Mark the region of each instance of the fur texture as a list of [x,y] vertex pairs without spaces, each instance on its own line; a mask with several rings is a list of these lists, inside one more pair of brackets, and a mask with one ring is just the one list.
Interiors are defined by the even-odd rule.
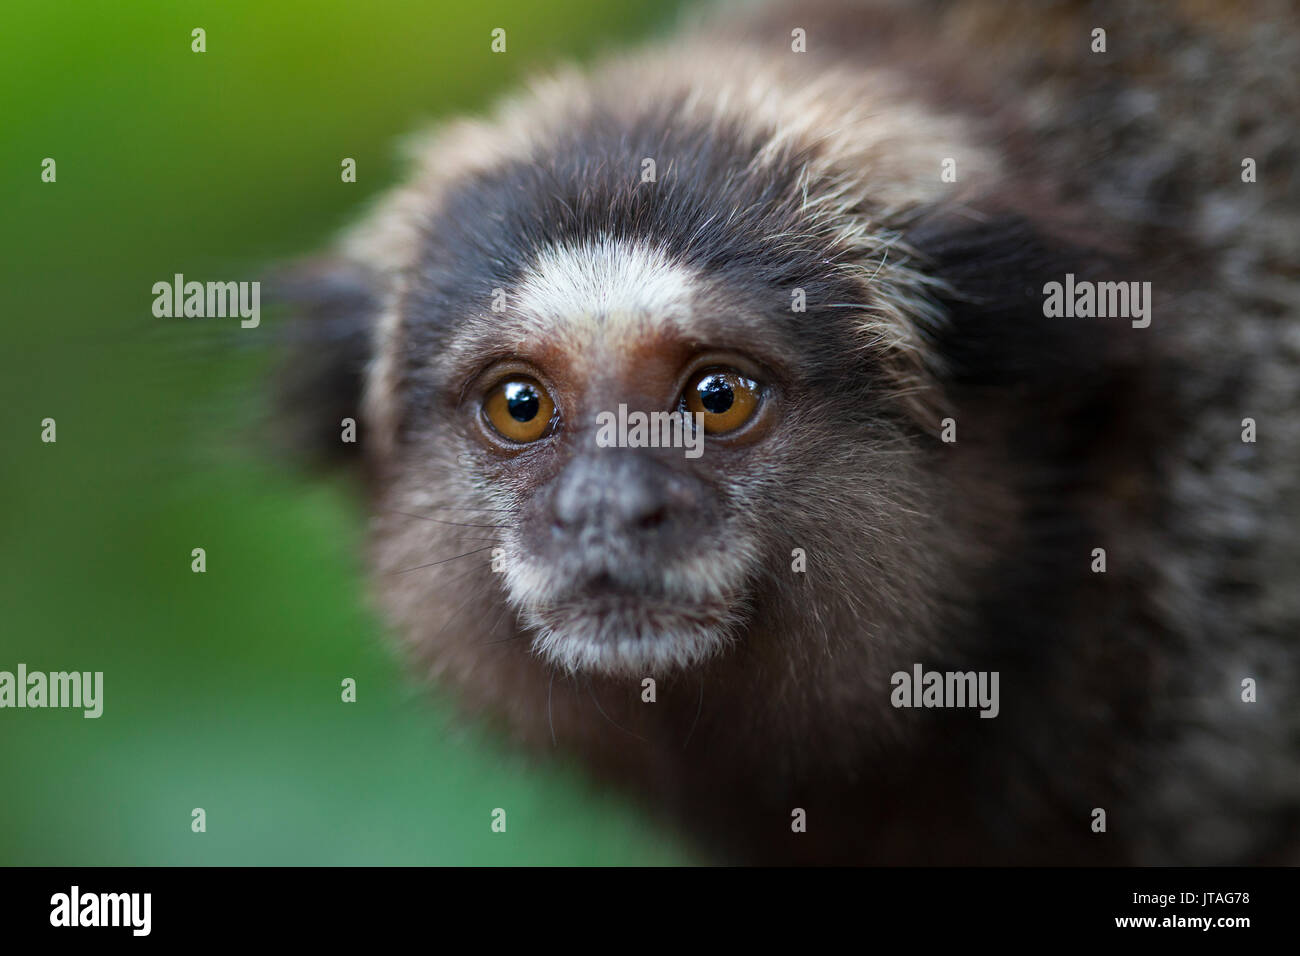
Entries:
[[[724,7],[671,43],[544,79],[482,121],[456,122],[416,147],[417,169],[342,245],[342,266],[294,287],[315,322],[344,310],[366,334],[334,335],[309,364],[328,395],[309,420],[361,403],[377,595],[416,662],[529,745],[574,750],[727,859],[766,862],[1003,863],[1215,863],[1296,861],[1300,827],[1300,718],[1295,699],[1300,592],[1300,242],[1296,128],[1300,43],[1290,8],[1259,5],[1249,16],[1189,2],[1145,13],[1135,4],[813,4]],[[772,412],[759,436],[710,442],[696,464],[670,449],[596,449],[592,419],[620,401],[663,408],[698,353],[713,351],[752,361]],[[514,364],[546,383],[563,412],[555,435],[525,450],[498,447],[478,434],[484,370]],[[891,674],[913,667],[1000,672],[1000,715],[891,707]],[[1152,283],[1151,327],[1113,318],[1046,318],[1042,287],[1065,276]],[[1108,29],[1108,53],[1089,51],[1097,26]],[[1244,156],[1256,159],[1259,182],[1240,181]],[[791,52],[791,29],[807,30],[807,53]],[[365,366],[364,398],[342,389]],[[807,811],[807,833],[791,832],[792,809]],[[1242,679],[1257,681],[1258,701],[1242,702]],[[1092,572],[1093,548],[1106,549],[1106,573]],[[1257,421],[1258,441],[1241,441],[1245,417]],[[1107,811],[1107,832],[1092,831],[1094,808]],[[656,679],[656,702],[642,701],[644,677]],[[957,182],[940,178],[944,159],[956,160]]]

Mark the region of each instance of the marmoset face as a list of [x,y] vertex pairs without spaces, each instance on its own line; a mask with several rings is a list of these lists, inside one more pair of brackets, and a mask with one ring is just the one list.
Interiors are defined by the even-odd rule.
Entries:
[[[567,92],[559,120],[535,105],[497,125],[447,131],[425,158],[426,174],[392,200],[359,254],[379,263],[386,285],[365,406],[380,489],[375,538],[382,590],[404,633],[421,646],[518,640],[560,669],[635,674],[687,667],[774,627],[793,653],[826,646],[845,619],[855,620],[853,640],[879,633],[886,644],[926,613],[917,594],[932,556],[913,547],[930,532],[921,451],[934,422],[916,425],[917,397],[924,393],[918,327],[929,317],[924,277],[908,268],[899,238],[870,217],[898,198],[900,186],[846,195],[832,143],[692,102],[689,90],[623,110],[613,81],[607,102],[584,87]],[[895,164],[907,156],[874,157],[892,131],[871,129],[848,162]],[[814,575],[801,564],[815,553]]]
[[[756,285],[727,287],[646,242],[607,239],[545,248],[513,280],[502,311],[487,309],[447,333],[445,346],[416,366],[419,398],[407,405],[395,509],[432,519],[414,522],[404,535],[428,538],[428,562],[449,559],[480,540],[447,532],[473,529],[492,550],[470,555],[497,584],[539,653],[564,668],[640,672],[692,664],[737,638],[755,609],[755,589],[774,570],[788,575],[791,551],[801,543],[773,538],[772,530],[792,525],[789,509],[825,509],[825,503],[800,500],[799,484],[815,485],[809,469],[842,466],[877,428],[865,419],[875,403],[865,382],[827,393],[825,377],[836,364],[800,348],[797,321],[778,307],[788,292]],[[413,571],[436,589],[463,570],[454,561]],[[419,312],[403,316],[408,326],[420,323]]]
[[720,648],[743,618],[759,552],[757,531],[767,520],[760,485],[780,473],[783,464],[770,453],[798,415],[782,414],[791,383],[780,352],[735,315],[711,315],[690,271],[633,245],[610,243],[548,250],[520,281],[512,313],[485,340],[457,343],[474,365],[456,369],[449,379],[465,383],[453,413],[464,464],[503,511],[499,562],[508,599],[535,632],[536,649],[563,666],[602,669],[688,663]]

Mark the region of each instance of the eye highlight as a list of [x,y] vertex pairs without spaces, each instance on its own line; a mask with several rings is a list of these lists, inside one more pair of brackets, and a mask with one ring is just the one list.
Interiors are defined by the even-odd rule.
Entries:
[[523,376],[514,376],[499,383],[488,393],[483,406],[484,415],[495,431],[508,440],[521,443],[530,443],[543,437],[549,432],[555,410],[554,403],[546,389],[536,380]]
[[696,374],[689,382],[682,396],[682,406],[691,414],[702,413],[705,433],[716,434],[730,432],[742,426],[752,418],[759,406],[761,397],[760,385],[733,369],[711,368]]

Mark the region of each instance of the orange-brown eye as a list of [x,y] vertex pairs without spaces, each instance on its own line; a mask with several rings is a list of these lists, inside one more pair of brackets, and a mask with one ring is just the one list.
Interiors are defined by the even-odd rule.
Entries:
[[761,397],[759,385],[735,370],[714,368],[698,373],[689,383],[683,396],[684,409],[692,414],[703,413],[703,422],[706,433],[717,434],[733,431],[749,421],[759,406]]
[[484,404],[484,412],[491,425],[500,435],[512,441],[523,443],[533,442],[541,438],[548,432],[554,413],[554,403],[545,388],[535,380],[525,377],[515,377],[506,380],[495,386],[488,395]]

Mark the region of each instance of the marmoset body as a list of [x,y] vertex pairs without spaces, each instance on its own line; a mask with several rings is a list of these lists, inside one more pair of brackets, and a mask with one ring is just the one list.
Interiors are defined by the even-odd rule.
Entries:
[[330,256],[286,284],[305,330],[291,390],[307,429],[336,451],[339,419],[358,418],[376,596],[415,664],[532,748],[570,753],[687,830],[710,855],[739,862],[1215,864],[1296,861],[1300,807],[1296,689],[1300,604],[1300,137],[1300,36],[1291,6],[794,2],[722,7],[665,42],[540,79],[485,119],[450,122],[416,147],[416,168]]

